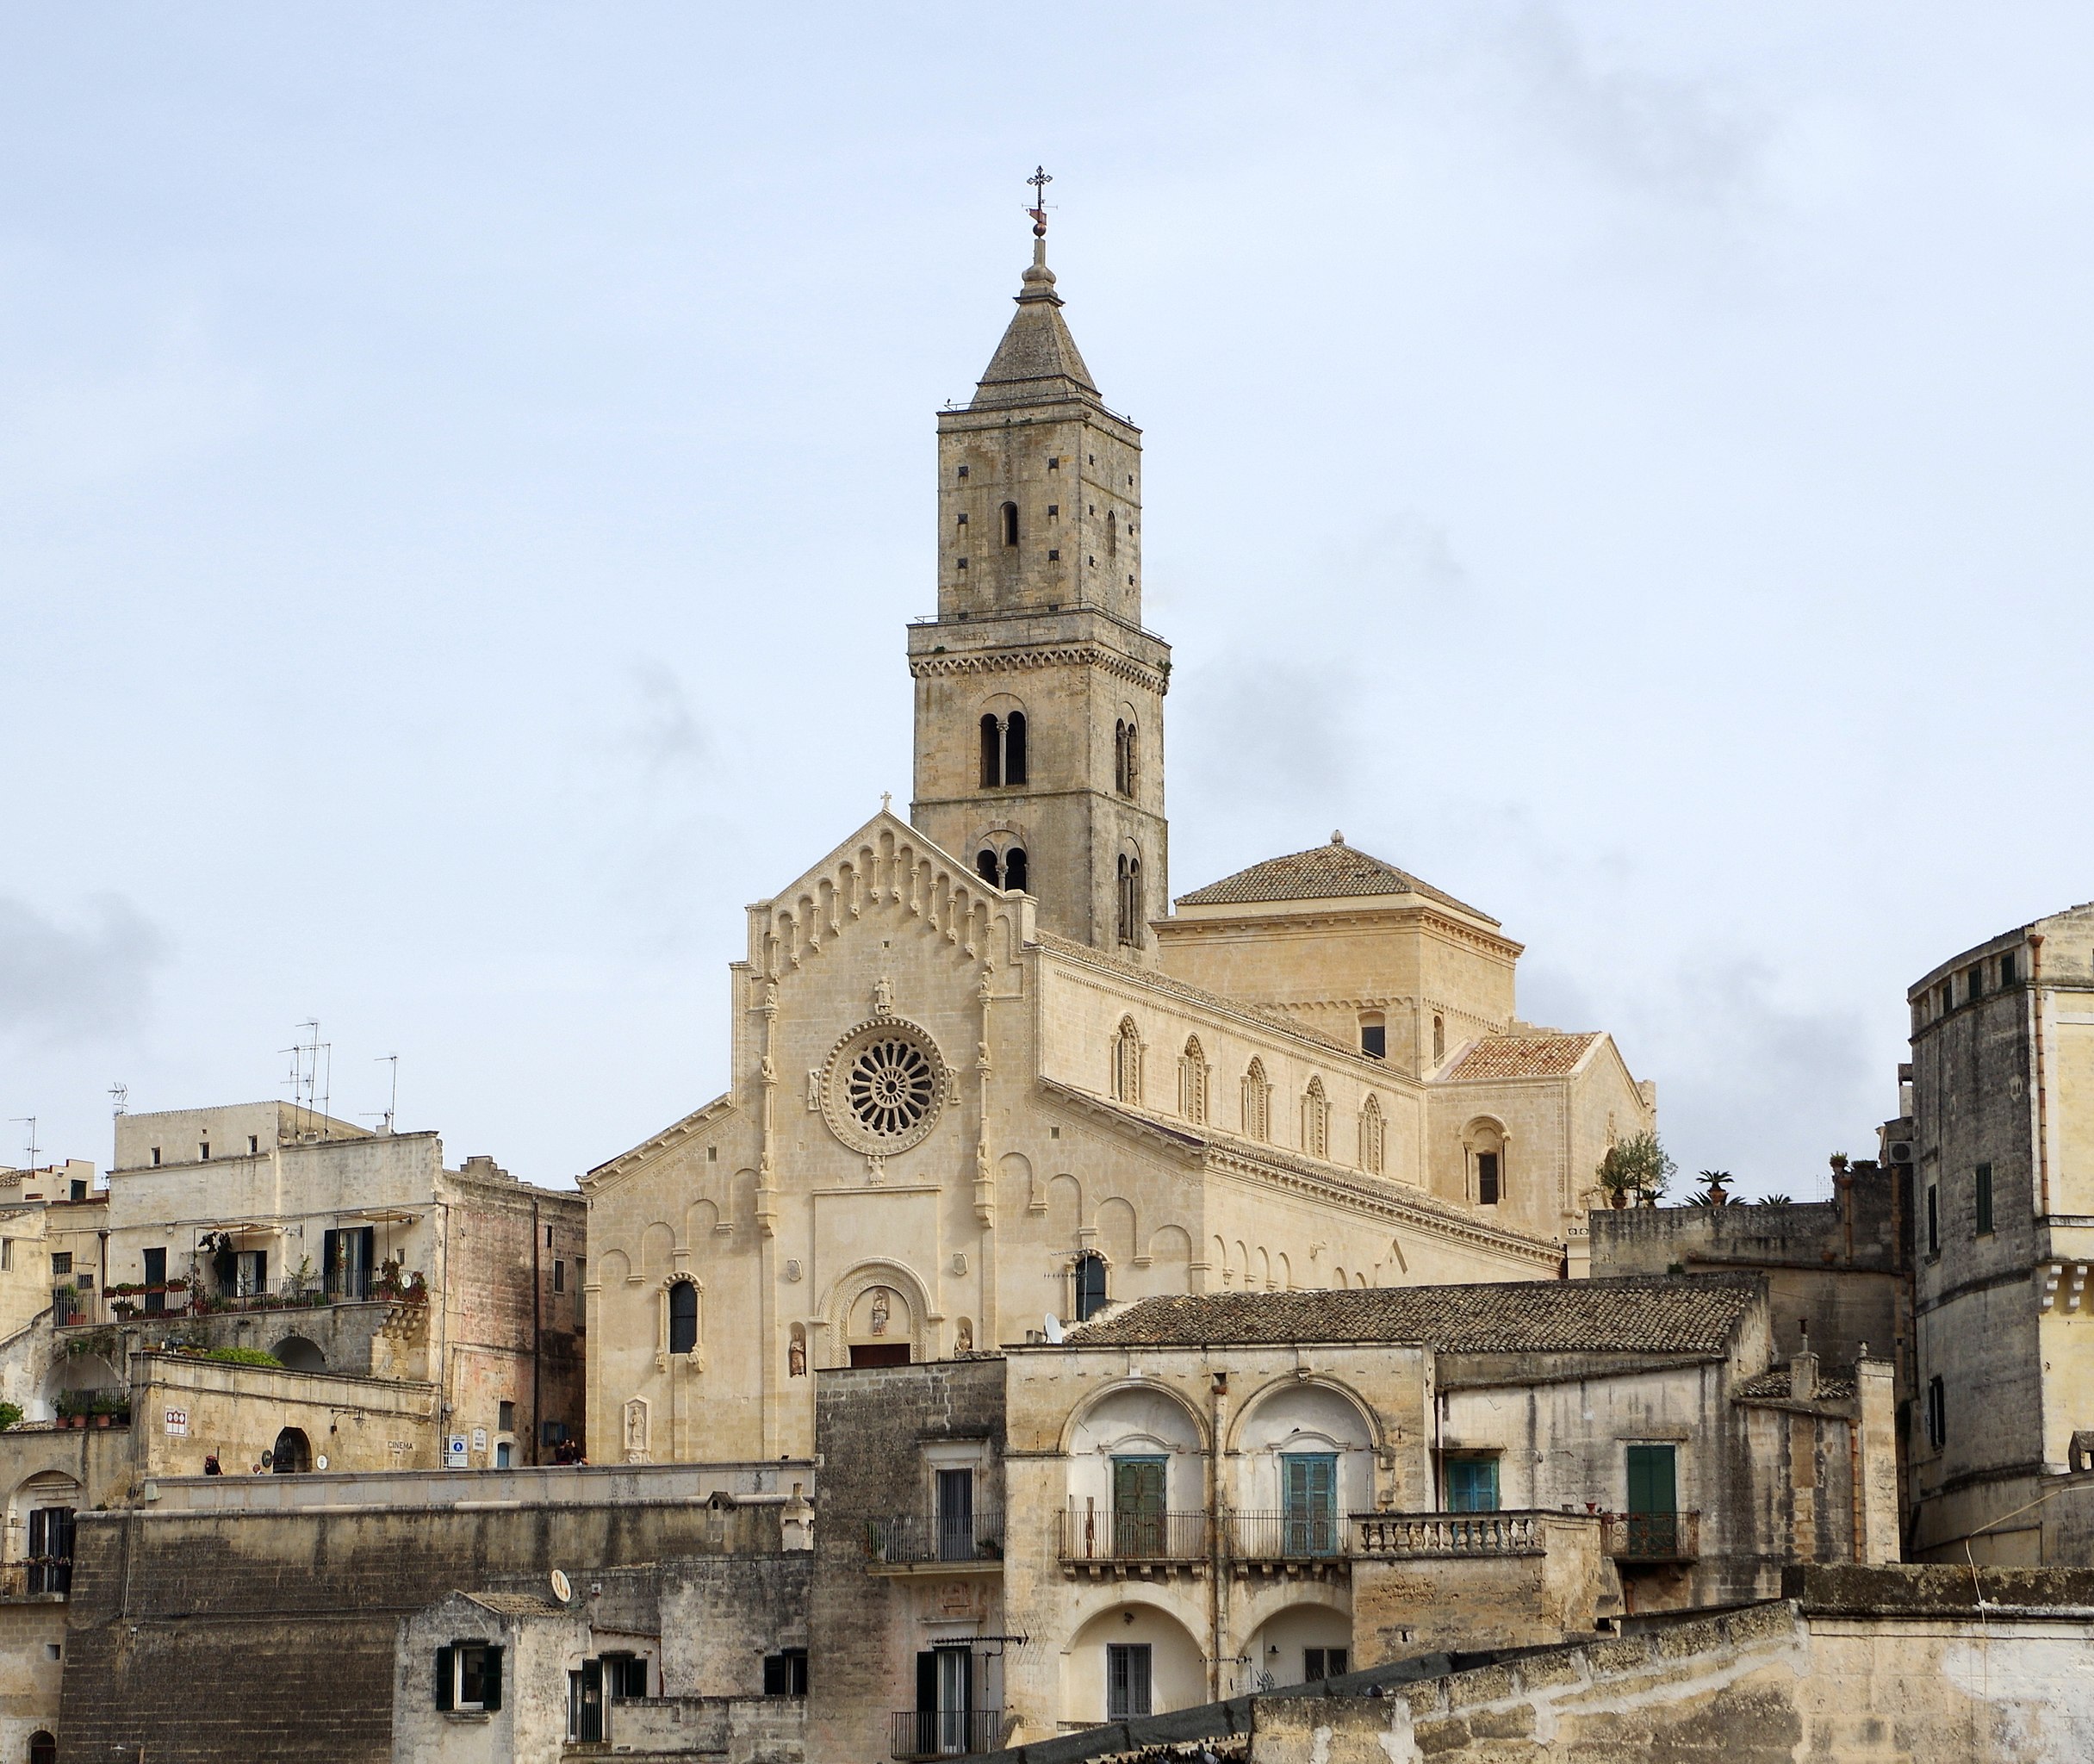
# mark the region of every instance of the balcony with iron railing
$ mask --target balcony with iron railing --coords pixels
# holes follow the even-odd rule
[[[1094,1564],[1100,1568],[1199,1564],[1209,1559],[1211,1519],[1207,1512],[1130,1512],[1071,1508],[1062,1511],[1059,1558],[1066,1566]]]
[[[1699,1511],[1613,1514],[1606,1515],[1606,1552],[1619,1564],[1631,1566],[1685,1565],[1699,1560]]]
[[[1344,1562],[1351,1553],[1348,1517],[1334,1512],[1311,1508],[1274,1512],[1234,1512],[1229,1518],[1227,1532],[1230,1556],[1237,1563],[1289,1566]]]
[[[963,1711],[902,1711],[892,1713],[891,1756],[897,1761],[917,1761],[944,1757],[960,1757],[1002,1749],[1004,1712],[1001,1709],[974,1709]]]
[[[66,1598],[69,1594],[71,1563],[70,1556],[45,1556],[0,1563],[0,1602],[40,1602]]]
[[[976,1510],[970,1512],[902,1516],[867,1522],[866,1543],[868,1560],[876,1571],[911,1572],[931,1567],[947,1572],[964,1566],[1000,1568],[1004,1555],[1004,1517],[1000,1511]]]

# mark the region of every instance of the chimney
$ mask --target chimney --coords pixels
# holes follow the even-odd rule
[[[1799,1401],[1810,1401],[1816,1398],[1817,1391],[1818,1358],[1814,1353],[1805,1350],[1798,1352],[1792,1359],[1789,1367],[1791,1399]]]

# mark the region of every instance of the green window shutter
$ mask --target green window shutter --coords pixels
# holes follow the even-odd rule
[[[1675,1448],[1669,1445],[1632,1445],[1627,1448],[1628,1511],[1631,1513],[1670,1513],[1677,1510]]]
[[[490,1711],[500,1711],[501,1704],[503,1648],[488,1646],[484,1655],[482,1707]]]
[[[454,1705],[454,1649],[448,1645],[435,1649],[435,1707],[439,1711],[450,1711]]]

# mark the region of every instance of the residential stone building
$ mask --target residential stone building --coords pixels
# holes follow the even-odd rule
[[[1542,1645],[1634,1618],[1769,1599],[1793,1562],[1894,1561],[1898,1518],[1892,1370],[1880,1360],[1824,1369],[1811,1354],[1778,1360],[1765,1281],[1737,1276],[1148,1298],[1002,1358],[821,1374],[822,1523],[817,1531],[809,1738],[822,1756],[934,1756],[956,1736],[971,1750],[1305,1681],[1439,1650]]]
[[[1604,1033],[1560,1034],[1516,1019],[1513,973],[1521,948],[1494,918],[1341,840],[1251,866],[1165,908],[1167,860],[1162,713],[1170,652],[1141,623],[1140,432],[1106,407],[1070,333],[1041,245],[972,401],[938,419],[937,617],[908,628],[916,720],[915,793],[908,821],[885,809],[749,910],[746,955],[731,968],[731,1071],[724,1093],[588,1175],[591,1457],[640,1461],[811,1450],[817,1369],[945,1358],[999,1346],[1139,1296],[1523,1279],[1583,1272],[1594,1170],[1610,1141],[1650,1127],[1656,1102]]]

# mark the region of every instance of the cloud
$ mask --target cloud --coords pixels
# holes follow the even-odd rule
[[[65,1040],[131,1026],[146,1016],[153,974],[167,958],[167,941],[157,927],[120,896],[94,898],[82,922],[69,925],[47,917],[18,898],[0,897],[0,1033]]]
[[[692,707],[681,680],[671,668],[656,661],[635,662],[631,670],[637,699],[624,742],[628,751],[639,758],[647,774],[653,779],[696,766],[705,759],[711,743]]]

